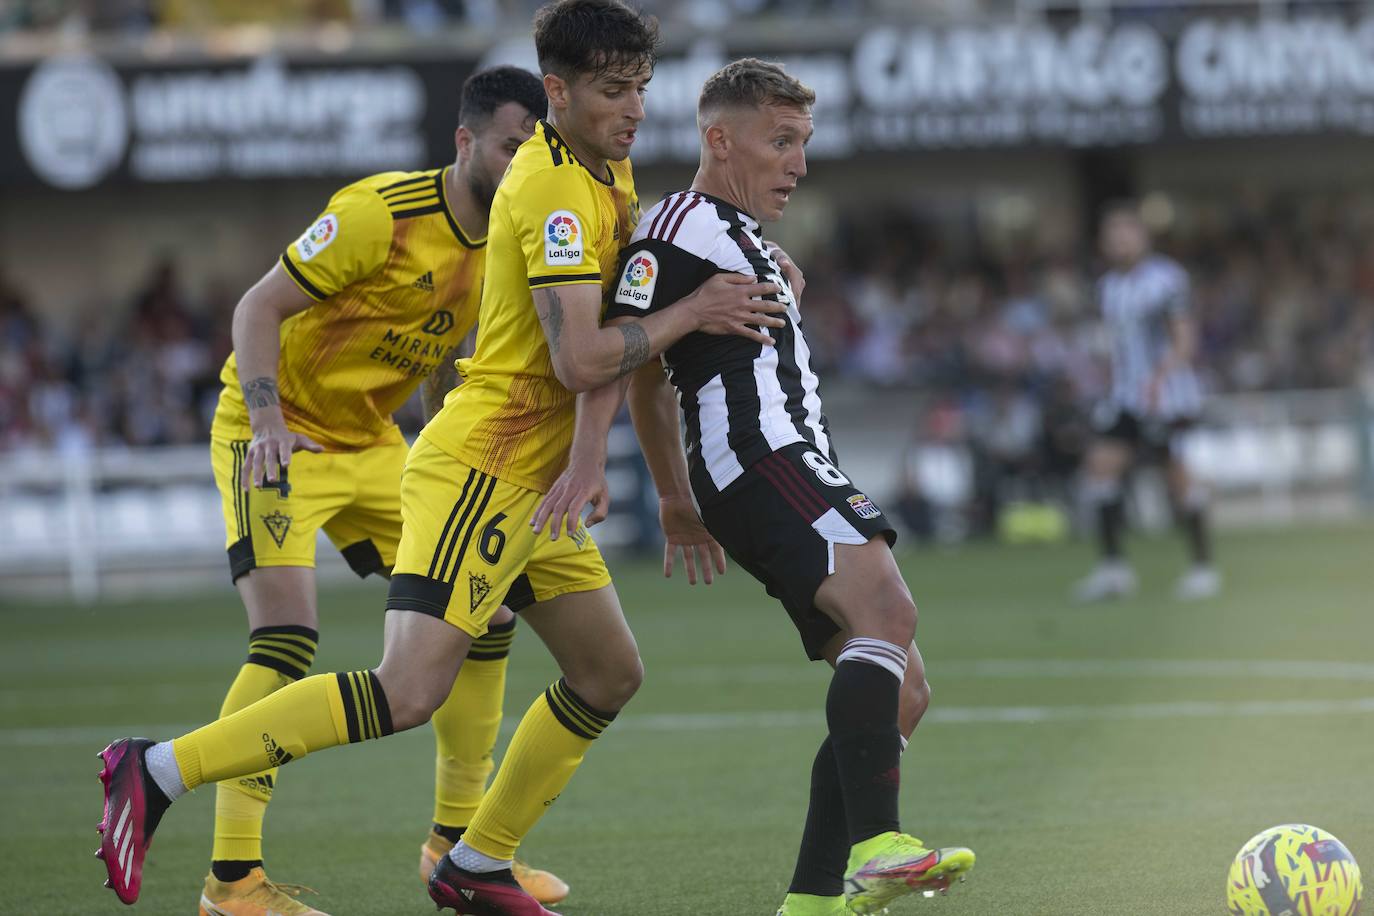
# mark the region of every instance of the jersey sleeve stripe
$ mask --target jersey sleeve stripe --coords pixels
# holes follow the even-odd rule
[[[289,275],[306,294],[317,301],[322,301],[329,296],[322,291],[306,278],[296,265],[292,261],[288,254],[284,252],[281,257],[281,262]]]
[[[445,208],[441,202],[437,201],[429,205],[398,211],[392,211],[392,215],[394,219],[404,219],[427,215],[443,211]]]
[[[528,282],[531,289],[545,286],[597,282],[601,282],[601,277],[599,273],[586,273],[582,274],[548,275],[530,277]]]
[[[423,182],[428,182],[433,181],[433,177],[432,173],[427,173],[414,178],[405,179],[379,189],[378,193],[384,194],[406,186],[419,184]]]
[[[691,201],[678,215],[667,235],[665,241],[671,244],[674,240],[684,221],[688,213],[701,203],[702,198],[693,194]]]
[[[394,209],[412,205],[431,203],[438,200],[438,195],[428,188],[412,193],[383,198],[389,207]]]
[[[659,239],[661,230],[672,218],[673,214],[686,198],[685,192],[675,195],[672,201],[660,209],[651,226],[648,234],[649,238]]]

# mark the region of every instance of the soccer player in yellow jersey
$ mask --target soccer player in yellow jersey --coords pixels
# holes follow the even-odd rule
[[[547,105],[541,81],[526,70],[506,66],[477,73],[462,86],[455,165],[442,170],[374,175],[341,189],[272,270],[244,296],[234,315],[234,351],[221,372],[224,385],[212,429],[212,463],[223,501],[231,574],[249,615],[249,653],[226,697],[220,714],[227,715],[308,674],[315,651],[318,627],[313,563],[317,531],[322,527],[357,574],[390,573],[401,531],[400,478],[407,447],[390,415],[421,385],[431,415],[456,381],[451,352],[475,324],[485,269],[487,217],[499,178]],[[503,608],[471,654],[480,661],[463,669],[450,698],[434,716],[437,744],[435,825],[421,863],[426,875],[467,825],[483,792],[498,727],[513,615]],[[218,784],[212,865],[201,897],[201,916],[315,913],[267,879],[262,868],[263,819],[275,785],[275,768]],[[565,897],[568,888],[548,873],[522,870],[521,877],[548,903]]]
[[[431,897],[463,914],[543,916],[549,912],[517,886],[509,868],[519,843],[566,786],[590,745],[637,689],[642,675],[639,655],[599,552],[581,524],[559,541],[538,537],[529,522],[542,493],[565,465],[574,422],[574,391],[594,388],[629,373],[690,332],[735,334],[768,346],[773,340],[760,328],[781,327],[783,304],[759,299],[779,287],[747,276],[723,274],[640,322],[600,328],[603,291],[614,284],[617,254],[636,226],[638,207],[628,162],[657,45],[657,26],[617,0],[558,0],[536,16],[535,38],[548,101],[548,117],[516,154],[493,200],[476,353],[460,367],[465,379],[409,452],[401,484],[403,526],[390,588],[383,659],[375,669],[302,678],[235,713],[171,742],[121,738],[102,751],[106,797],[101,850],[112,887],[125,902],[138,898],[146,846],[168,805],[187,790],[208,782],[236,779],[320,749],[382,736],[423,723],[447,698],[464,659],[488,631],[503,596],[520,583],[538,603],[522,613],[556,658],[565,675],[532,702],[511,742],[502,765],[459,844],[441,860],[429,882]],[[669,538],[698,547],[706,537],[698,524],[668,531]]]

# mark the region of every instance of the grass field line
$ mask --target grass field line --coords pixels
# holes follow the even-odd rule
[[[1158,719],[1171,719],[1347,715],[1374,714],[1374,697],[1333,700],[1282,700],[1233,702],[1189,701],[1138,704],[934,707],[925,716],[922,726],[970,724],[1039,724],[1093,721],[1113,722]],[[615,724],[615,732],[671,732],[813,727],[823,723],[822,711],[812,710],[627,714]],[[146,726],[93,726],[0,728],[0,747],[49,747],[99,743],[121,735],[140,734],[161,736],[182,734],[197,726],[183,723]],[[502,732],[513,732],[518,720],[509,716],[502,723]]]
[[[925,659],[930,680],[949,678],[986,679],[1059,679],[1089,677],[1130,678],[1306,680],[1374,682],[1374,663],[1315,660],[1213,659],[1182,660],[1174,659],[986,659],[942,661],[938,659]],[[653,675],[654,679],[675,683],[708,684],[731,683],[788,683],[816,678],[815,667],[799,663],[768,663],[733,666],[714,665],[682,666]]]
[[[1314,660],[1204,659],[1195,660],[1098,658],[1094,659],[994,659],[926,661],[932,683],[945,678],[991,679],[1062,679],[1082,677],[1188,679],[1263,679],[1266,683],[1278,679],[1326,681],[1374,682],[1374,663]],[[653,674],[656,682],[703,684],[807,682],[824,675],[818,666],[798,662],[752,664],[734,666],[708,665],[684,666]],[[128,701],[118,688],[93,692],[89,687],[60,685],[46,686],[26,684],[0,688],[0,710],[16,709],[124,706]],[[180,682],[142,683],[128,685],[144,703],[178,702],[209,689],[206,685]],[[215,696],[223,687],[214,685]]]

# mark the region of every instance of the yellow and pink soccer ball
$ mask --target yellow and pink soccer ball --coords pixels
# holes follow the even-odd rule
[[[1228,876],[1226,896],[1230,916],[1358,916],[1363,889],[1359,868],[1353,856],[1337,838],[1321,829],[1304,824],[1285,824],[1263,831],[1247,842],[1234,859]]]

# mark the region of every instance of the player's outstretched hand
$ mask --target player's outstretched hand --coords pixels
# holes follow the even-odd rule
[[[715,573],[724,574],[726,570],[725,552],[704,526],[690,498],[686,497],[669,497],[660,499],[660,523],[665,536],[664,571],[665,578],[671,578],[677,553],[681,551],[689,585],[696,585],[698,564],[706,586],[713,583]]]
[[[583,506],[591,503],[592,509],[586,520],[588,526],[595,525],[606,518],[610,507],[609,491],[603,467],[598,467],[574,461],[565,469],[538,505],[530,525],[537,534],[549,523],[550,541],[556,541],[564,528],[570,537],[576,533]]]
[[[240,482],[244,489],[263,486],[264,482],[275,483],[288,466],[294,451],[323,452],[323,447],[308,436],[290,431],[283,421],[278,423],[266,423],[256,429],[245,456]]]
[[[756,298],[780,292],[779,287],[772,283],[759,282],[756,278],[732,272],[714,274],[683,301],[695,314],[699,329],[705,333],[717,335],[737,335],[771,347],[775,341],[762,328],[785,326],[785,320],[778,315],[786,312],[786,306],[778,302]]]
[[[793,296],[799,300],[803,293],[805,285],[805,278],[803,272],[783,249],[774,242],[764,241],[765,248],[772,256],[783,276],[791,288]]]

